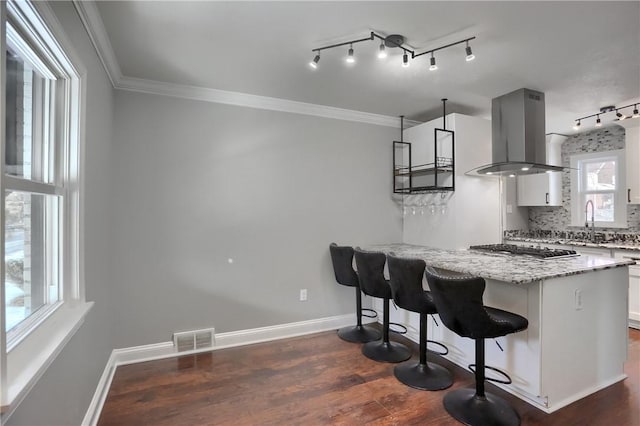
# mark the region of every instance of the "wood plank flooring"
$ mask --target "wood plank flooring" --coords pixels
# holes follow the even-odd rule
[[[442,407],[442,397],[451,389],[474,386],[472,374],[430,353],[429,360],[436,360],[454,373],[454,385],[448,390],[433,392],[415,390],[398,382],[393,375],[393,364],[378,363],[365,358],[360,351],[361,345],[344,342],[333,331],[271,342],[119,367],[116,372],[99,421],[99,426],[118,425],[276,425],[458,425]],[[488,383],[486,389],[508,400],[520,414],[523,425],[597,425],[640,426],[640,331],[629,329],[629,357],[624,369],[629,378],[548,415]],[[415,355],[418,347],[411,342]]]

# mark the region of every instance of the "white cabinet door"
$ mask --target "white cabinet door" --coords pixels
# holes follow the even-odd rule
[[[626,128],[625,147],[627,193],[626,195],[628,204],[640,204],[640,127],[638,127],[638,120],[628,120],[631,122],[623,125],[627,120],[623,122],[618,122]]]
[[[633,265],[629,267],[629,298],[628,302],[629,306],[629,326],[631,327],[640,329],[640,253],[633,251],[614,251],[615,258],[620,259],[629,259],[636,260],[637,265]]]
[[[517,206],[562,206],[562,181],[561,172],[553,172],[540,174],[517,176]],[[546,160],[547,164],[561,166],[561,144],[567,137],[555,134],[548,134],[546,137]]]
[[[630,266],[629,271],[629,324],[631,327],[640,329],[640,266]]]
[[[562,206],[561,172],[553,172],[551,173],[545,173],[521,176],[517,176],[517,202],[518,206]]]

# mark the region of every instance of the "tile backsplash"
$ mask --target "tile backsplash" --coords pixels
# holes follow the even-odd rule
[[[504,231],[504,238],[509,239],[510,237],[521,238],[528,238],[548,240],[569,240],[586,241],[591,239],[589,233],[583,230],[547,230],[510,230]],[[603,232],[599,231],[594,233],[594,242],[603,243],[607,242],[625,244],[640,244],[640,233],[634,232]]]
[[[570,166],[570,156],[575,154],[615,150],[625,148],[625,129],[617,124],[606,128],[580,133],[569,137],[562,143],[561,150],[562,164],[565,168]],[[570,172],[567,168],[562,174],[562,206],[554,207],[529,207],[529,231],[580,232],[578,228],[570,226],[571,221],[570,204]],[[623,235],[625,233],[640,233],[640,205],[626,205],[627,213],[628,229],[618,229],[596,228],[600,233],[610,233]]]

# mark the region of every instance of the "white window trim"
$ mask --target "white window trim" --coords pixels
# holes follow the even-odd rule
[[[585,205],[586,203],[584,195],[580,190],[582,183],[582,178],[580,171],[579,163],[586,160],[588,161],[603,158],[614,158],[616,162],[616,189],[614,197],[615,202],[614,207],[614,222],[595,221],[595,228],[627,228],[627,213],[625,193],[626,184],[625,183],[625,162],[624,149],[616,150],[572,155],[570,158],[571,176],[571,226],[585,227]]]
[[[49,310],[34,321],[38,323],[32,331],[9,349],[7,345],[4,312],[0,317],[0,394],[2,413],[2,424],[6,421],[82,324],[94,302],[85,302],[83,255],[84,251],[83,212],[84,187],[83,180],[84,141],[85,137],[84,113],[86,102],[86,70],[47,2],[9,1],[0,4],[1,36],[0,40],[1,64],[2,70],[6,66],[4,53],[6,49],[5,24],[9,8],[22,31],[26,28],[53,52],[53,56],[45,58],[50,63],[64,66],[65,74],[73,76],[69,86],[70,96],[80,101],[73,103],[69,120],[69,135],[64,135],[77,141],[71,145],[73,151],[63,154],[77,160],[71,162],[73,166],[63,170],[65,183],[65,208],[70,214],[63,216],[67,219],[63,224],[64,239],[73,242],[63,254],[64,281],[62,285],[64,301],[53,305]],[[19,178],[8,177],[17,185],[23,185],[26,190],[37,182],[20,182]],[[0,232],[0,254],[4,259],[4,235]],[[0,83],[0,98],[4,100],[4,71]],[[4,120],[0,120],[0,134],[3,139],[5,134]],[[4,223],[4,200],[0,212],[0,223]],[[4,159],[4,139],[1,144],[0,159]],[[0,300],[4,302],[4,286],[0,286]],[[3,101],[0,105],[0,115],[4,116],[5,106]],[[4,170],[0,170],[0,183],[5,180]],[[4,262],[0,262],[0,274],[4,275]],[[60,63],[56,58],[64,58]],[[0,188],[4,191],[5,183]]]

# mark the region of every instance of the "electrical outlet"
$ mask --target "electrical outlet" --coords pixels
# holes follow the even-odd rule
[[[576,289],[575,292],[575,300],[574,307],[575,305],[575,310],[582,310],[583,306],[583,297],[581,289]]]
[[[506,207],[506,213],[510,214],[513,213],[513,208],[511,204],[507,204]]]
[[[299,298],[300,301],[307,301],[307,289],[300,289],[300,293]]]

